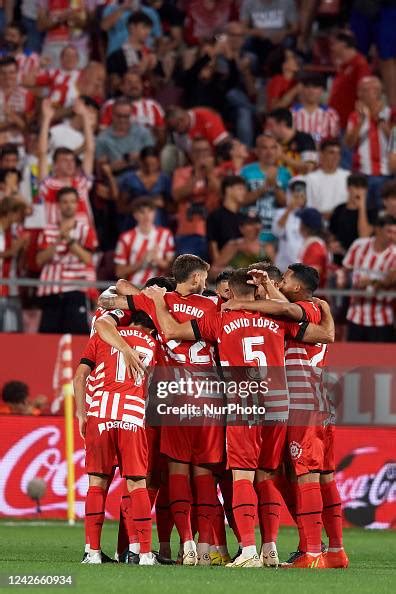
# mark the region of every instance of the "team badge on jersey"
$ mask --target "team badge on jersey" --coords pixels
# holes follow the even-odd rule
[[[302,449],[301,445],[297,442],[296,441],[292,441],[291,443],[290,441],[289,447],[290,455],[293,460],[295,460],[300,458],[302,453]]]

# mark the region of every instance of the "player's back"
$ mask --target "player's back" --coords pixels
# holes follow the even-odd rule
[[[145,402],[148,380],[147,376],[135,379],[128,377],[124,359],[122,353],[104,342],[96,332],[89,340],[81,361],[91,366],[92,370],[87,387],[90,403],[87,415],[103,418],[114,419],[132,423],[142,426],[144,424]],[[117,329],[119,333],[129,346],[139,352],[143,364],[147,369],[155,365],[158,342],[150,335],[143,331],[140,327],[129,326]]]

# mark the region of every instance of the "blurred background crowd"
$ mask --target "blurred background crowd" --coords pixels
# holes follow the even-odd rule
[[[396,273],[396,0],[24,0],[20,2],[0,0],[0,278],[0,331],[88,333],[88,316],[98,294],[94,283],[123,277],[140,287],[152,276],[169,274],[175,254],[192,253],[211,261],[210,281],[214,286],[219,272],[266,259],[284,271],[290,263],[300,261],[317,268],[341,327],[347,319],[347,331],[340,329],[340,338],[363,341],[393,341]],[[353,296],[338,296],[334,289],[356,289]]]

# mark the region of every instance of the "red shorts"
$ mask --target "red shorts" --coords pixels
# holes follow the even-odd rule
[[[143,477],[147,476],[148,458],[148,449],[145,429],[130,423],[88,416],[85,441],[86,455],[86,473],[91,474],[97,474],[110,475],[116,458],[118,462],[121,476],[126,477]]]
[[[214,426],[173,427],[162,427],[161,434],[161,452],[172,460],[199,466],[200,465],[217,464],[222,461],[224,448],[224,426]]]
[[[248,425],[227,427],[227,460],[228,468],[235,469],[254,470],[258,469],[267,470],[276,470],[281,464],[283,460],[286,444],[287,424],[276,424],[255,426],[249,427]]]
[[[335,429],[335,424],[329,424],[324,427],[324,446],[323,465],[321,470],[324,472],[335,472],[335,456],[334,451]]]
[[[288,455],[291,465],[297,477],[312,472],[318,472],[323,469],[325,438],[325,428],[322,426],[293,426],[288,426],[287,433],[287,439]]]

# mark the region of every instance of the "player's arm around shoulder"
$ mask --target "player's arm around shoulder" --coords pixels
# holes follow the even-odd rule
[[[166,290],[155,286],[144,289],[142,293],[154,302],[157,317],[161,332],[166,341],[173,340],[194,340],[194,333],[191,322],[179,323],[170,313],[164,298]]]
[[[112,286],[105,290],[99,297],[98,302],[98,306],[107,309],[129,309],[128,296],[133,296],[139,294],[140,290],[128,281],[124,279],[119,279],[114,287]]]
[[[334,342],[335,338],[335,327],[334,320],[332,316],[329,304],[325,301],[314,297],[314,303],[320,307],[322,314],[320,325],[309,323],[306,328],[304,334],[301,338],[302,342],[315,343],[323,343],[325,344]]]

